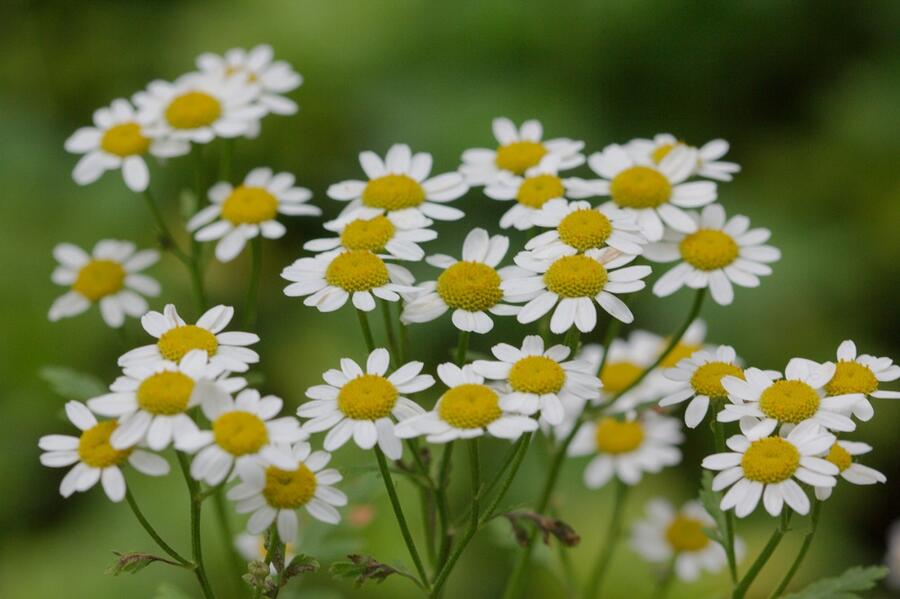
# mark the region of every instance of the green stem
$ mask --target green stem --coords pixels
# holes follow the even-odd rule
[[[564,340],[564,344],[570,349],[569,359],[574,359],[577,352],[581,334],[578,328],[574,324],[566,333]]]
[[[428,578],[413,539],[403,512],[385,456],[381,449],[376,445],[375,452],[379,468],[397,521],[409,553],[413,561],[423,588],[429,589]]]
[[[651,599],[664,599],[668,593],[671,586],[674,581],[676,554],[669,562],[662,576],[658,582]]]
[[[176,452],[177,457],[187,486],[190,498],[190,513],[192,554],[195,567],[195,574],[206,599],[214,599],[215,596],[210,586],[204,567],[202,553],[202,544],[200,527],[201,521],[201,509],[202,503],[198,498],[198,483],[190,476],[188,458],[184,453]]]
[[[737,567],[734,543],[734,516],[732,511],[729,510],[725,512],[725,540],[726,544],[725,549],[730,574],[733,585],[737,583]],[[716,452],[721,453],[726,451],[725,433],[724,424],[718,420],[715,416],[718,410],[713,413],[713,426]],[[713,399],[714,403],[721,401]]]
[[[140,524],[161,549],[171,557],[185,567],[193,569],[193,564],[184,558],[175,550],[163,540],[143,514],[139,508],[129,488],[127,486],[125,497],[128,504]]]
[[[219,172],[219,178],[221,181],[230,182],[232,169],[232,162],[234,150],[235,140],[234,138],[228,138],[222,140],[220,147],[221,151],[220,155]]]
[[[459,335],[457,348],[455,356],[455,361],[458,366],[462,366],[465,362],[469,343],[470,333],[467,331],[460,331]]]
[[[249,330],[254,330],[258,307],[257,305],[261,274],[262,262],[262,236],[258,235],[251,240],[251,269],[246,300],[244,316],[244,329]]]
[[[375,349],[375,345],[370,325],[369,324],[367,313],[365,311],[357,309],[357,314],[368,351],[370,353]]]
[[[482,526],[495,516],[495,510],[506,494],[527,453],[533,434],[529,432],[521,437],[518,442],[517,450],[501,483],[498,491],[491,502],[484,511],[481,521]],[[502,469],[497,476],[498,479],[503,473]]]
[[[398,349],[398,345],[390,309],[390,303],[382,299],[381,304],[381,309],[383,317],[384,325],[392,358],[394,359],[395,363],[400,359],[400,353]]]
[[[628,489],[626,484],[616,479],[614,488],[615,492],[613,510],[605,541],[600,551],[595,567],[589,580],[585,587],[583,595],[584,599],[591,599],[596,597],[618,543],[621,534],[623,522],[622,514]]]
[[[441,462],[439,469],[438,483],[435,495],[435,500],[438,512],[440,531],[440,545],[438,563],[443,564],[448,556],[452,543],[450,530],[449,511],[447,500],[447,491],[448,490],[454,443],[455,442],[451,441],[446,444],[442,453]]]
[[[229,517],[222,486],[218,486],[213,495],[214,506],[221,531],[225,547],[231,567],[236,577],[231,577],[235,586],[236,595],[240,595],[244,587],[242,576],[246,570],[246,565],[238,555],[234,546],[234,538]]]
[[[513,464],[522,448],[522,443],[527,443],[531,437],[531,433],[521,436],[518,441],[510,446],[505,456],[490,482],[482,488],[478,498],[482,499],[491,495],[496,487],[503,479],[508,468]],[[468,520],[471,512],[471,504],[459,519],[458,517],[458,522],[464,522]],[[483,512],[482,524],[493,517],[489,510]]]
[[[732,599],[743,599],[749,587],[755,579],[766,563],[771,557],[786,532],[792,513],[790,509],[784,506],[779,524],[773,532],[769,540],[764,548],[747,572],[734,589],[731,595]]]
[[[199,289],[200,307],[202,312],[207,309],[207,303],[203,288],[202,244],[192,235],[190,259],[192,276],[195,289]],[[201,210],[206,204],[205,183],[205,169],[202,144],[195,144],[192,151],[194,163],[194,181],[197,211]]]
[[[284,544],[279,535],[277,528],[277,524],[273,523],[270,527],[266,542],[266,549],[265,564],[267,567],[271,565],[273,552],[272,549],[280,547],[280,552],[283,561],[284,555]],[[280,582],[281,571],[276,570],[276,576],[275,587],[270,599],[276,599],[281,587]],[[257,589],[257,594],[261,595],[261,589]]]
[[[407,359],[410,342],[409,335],[409,328],[401,321],[402,309],[402,302],[397,302],[398,310],[397,318],[400,330],[399,358],[400,364],[405,364]]]
[[[790,568],[776,589],[770,596],[770,599],[776,598],[782,595],[799,569],[810,547],[817,529],[822,503],[813,497],[813,501],[810,523],[810,529],[806,534],[798,554]]]

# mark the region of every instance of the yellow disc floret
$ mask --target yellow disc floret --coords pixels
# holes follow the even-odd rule
[[[197,349],[206,351],[209,357],[216,353],[218,346],[218,342],[214,334],[208,330],[195,325],[182,325],[170,329],[162,334],[157,341],[157,346],[161,355],[166,359],[177,363],[190,351]]]
[[[622,391],[629,387],[643,372],[643,368],[635,363],[624,361],[614,362],[610,361],[605,364],[602,372],[599,377],[601,381],[603,389],[608,393],[617,393]]]
[[[515,362],[511,367],[508,378],[510,385],[515,391],[538,394],[547,394],[560,392],[565,382],[565,371],[557,362],[547,357],[534,355],[525,357]]]
[[[224,219],[235,225],[248,224],[257,224],[274,219],[277,214],[278,204],[277,198],[266,189],[262,187],[241,185],[235,188],[222,204],[221,214]]]
[[[843,472],[852,465],[853,459],[850,453],[843,447],[837,443],[834,443],[831,447],[825,459],[838,467],[839,471]]]
[[[173,99],[165,110],[165,117],[168,123],[175,129],[194,129],[208,126],[215,122],[221,114],[222,106],[218,99],[204,92],[193,91],[181,95]]]
[[[385,263],[375,254],[366,250],[350,250],[335,257],[326,269],[325,278],[329,284],[349,292],[365,291],[385,285],[389,282],[389,274]]]
[[[108,153],[121,157],[143,154],[148,150],[151,142],[149,138],[144,136],[140,125],[136,123],[122,123],[111,127],[104,132],[100,142],[101,148]]]
[[[346,383],[341,389],[338,396],[338,408],[349,418],[356,420],[375,420],[389,416],[396,403],[398,396],[398,392],[392,383],[382,376],[370,374],[364,374]]]
[[[658,171],[652,168],[643,166],[634,166],[624,170],[614,177],[610,185],[610,193],[613,200],[621,207],[640,209],[655,208],[667,202],[671,195],[672,187],[668,179]]]
[[[195,381],[188,376],[178,371],[164,371],[151,375],[142,381],[137,390],[137,401],[140,407],[147,412],[157,415],[172,415],[184,412],[188,405],[194,389]]]
[[[482,311],[493,307],[502,300],[503,293],[500,287],[501,278],[495,269],[485,264],[478,262],[461,261],[450,266],[438,277],[436,290],[443,301],[452,309],[459,309],[472,312]]]
[[[551,199],[562,197],[565,191],[562,181],[558,176],[545,174],[527,178],[521,183],[517,192],[516,198],[519,203],[531,208],[538,209]]]
[[[691,378],[690,383],[695,392],[699,395],[704,395],[714,399],[723,399],[727,397],[727,392],[723,386],[721,381],[724,376],[734,376],[743,379],[744,377],[742,369],[734,364],[723,362],[709,362],[697,368]]]
[[[639,421],[620,421],[610,417],[604,417],[598,421],[595,431],[595,440],[598,451],[603,453],[616,454],[628,453],[638,448],[644,440],[644,429]]]
[[[126,272],[120,263],[112,260],[98,259],[92,259],[79,270],[72,289],[91,301],[96,301],[108,295],[114,294],[123,288]]]
[[[780,380],[775,382],[763,391],[759,400],[759,408],[767,416],[784,423],[798,423],[810,418],[818,411],[820,400],[818,393],[809,385],[801,381],[789,380]]]
[[[562,297],[594,297],[602,291],[607,281],[607,271],[601,263],[585,255],[559,257],[547,270],[544,274],[544,282],[548,290]]]
[[[530,168],[538,164],[543,156],[547,153],[546,149],[541,143],[532,141],[519,141],[500,146],[497,150],[495,159],[495,163],[498,168],[520,175]]]
[[[686,515],[678,514],[670,523],[666,529],[665,533],[665,537],[670,546],[677,552],[687,552],[698,551],[705,548],[709,544],[709,539],[704,532],[705,523],[695,518]]]
[[[269,506],[278,509],[296,509],[303,506],[313,498],[317,485],[317,480],[314,474],[305,464],[301,464],[296,470],[285,470],[272,466],[267,467],[265,474],[265,485],[262,492],[264,498]]]
[[[381,251],[393,237],[396,230],[394,224],[386,217],[382,215],[369,219],[357,219],[347,224],[340,236],[341,244],[346,248],[352,250],[368,250],[374,252]]]
[[[370,207],[393,211],[416,207],[425,202],[425,191],[417,181],[407,175],[397,174],[389,174],[369,181],[363,191],[362,196],[363,204]]]
[[[854,361],[839,361],[836,365],[836,370],[834,376],[825,386],[826,393],[831,396],[855,393],[870,394],[878,389],[878,381],[871,369]]]
[[[766,437],[752,442],[745,452],[741,460],[741,465],[745,478],[754,481],[770,484],[779,483],[791,477],[799,466],[800,460],[800,453],[794,445],[780,437]]]
[[[612,233],[612,224],[605,215],[595,209],[579,209],[568,214],[560,223],[557,229],[560,240],[567,245],[581,252],[594,248],[600,248],[605,243]]]
[[[257,453],[268,441],[268,433],[265,423],[257,416],[251,413],[242,411],[231,411],[221,415],[212,424],[213,432],[216,444],[229,453],[235,456],[240,456]]]
[[[482,384],[462,384],[448,390],[441,399],[438,409],[440,418],[455,428],[460,429],[469,429],[482,428],[501,417],[502,412],[499,406],[499,397],[495,391]]]
[[[111,446],[109,440],[118,424],[116,420],[108,420],[97,424],[83,432],[80,437],[78,447],[78,454],[81,461],[92,468],[105,468],[118,465],[125,461],[131,453],[133,448],[118,450]]]
[[[716,230],[702,229],[685,237],[679,244],[679,249],[683,259],[691,265],[700,270],[709,271],[720,269],[730,265],[739,256],[739,247],[732,237],[722,231]]]

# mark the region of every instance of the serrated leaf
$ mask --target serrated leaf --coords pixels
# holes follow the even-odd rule
[[[720,495],[712,490],[712,483],[713,477],[712,473],[704,470],[702,478],[702,487],[699,493],[699,498],[705,509],[716,523],[716,529],[704,528],[704,533],[710,538],[724,547],[725,545],[724,538],[722,533],[726,530],[726,517],[720,507]]]
[[[319,562],[311,556],[300,554],[295,556],[285,568],[283,575],[283,579],[288,580],[299,575],[318,571],[320,567]]]
[[[161,557],[150,554],[138,552],[125,553],[125,554],[114,552],[118,559],[106,569],[105,573],[108,575],[117,576],[123,573],[128,573],[135,574],[154,562],[159,562],[180,567],[181,565]]]
[[[48,383],[53,392],[67,400],[83,401],[106,393],[106,387],[101,380],[92,374],[80,372],[68,367],[56,366],[45,366],[38,372],[41,378]]]
[[[870,590],[882,579],[888,574],[888,569],[883,566],[871,566],[867,567],[857,566],[844,571],[840,576],[822,579],[811,584],[800,591],[787,595],[784,599],[856,599],[860,597],[856,592]]]
[[[353,579],[357,588],[370,579],[378,583],[395,574],[407,578],[418,586],[419,582],[415,577],[398,567],[393,567],[378,561],[374,557],[365,555],[352,554],[347,556],[350,561],[333,562],[329,570],[332,576],[339,579]]]

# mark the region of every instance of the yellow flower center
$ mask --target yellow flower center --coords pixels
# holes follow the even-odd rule
[[[607,362],[604,366],[603,370],[599,377],[601,381],[603,389],[608,393],[618,393],[629,387],[643,372],[643,367],[631,362],[622,361],[620,362]]]
[[[416,207],[425,202],[425,191],[419,183],[407,175],[389,174],[369,181],[363,191],[362,196],[363,204],[370,207],[393,211]]]
[[[172,415],[184,412],[188,405],[196,382],[188,376],[178,371],[162,371],[145,378],[138,387],[136,395],[139,406],[145,411],[155,415]]]
[[[216,353],[218,346],[218,342],[214,334],[203,328],[193,325],[182,325],[170,329],[162,334],[158,340],[157,345],[161,355],[167,360],[178,362],[189,352],[196,349],[205,350],[210,357]]]
[[[125,461],[131,453],[133,448],[118,450],[111,446],[109,439],[119,423],[115,420],[100,422],[82,433],[79,440],[78,451],[80,460],[87,465],[94,468],[105,468],[118,465]]]
[[[561,390],[565,382],[565,371],[556,361],[544,356],[527,356],[515,362],[512,367],[508,377],[510,385],[515,391],[528,393],[543,394],[557,393]]]
[[[126,273],[121,264],[113,260],[93,259],[83,266],[79,271],[72,289],[93,302],[105,296],[113,294],[123,289]]]
[[[596,260],[584,255],[563,256],[554,262],[544,274],[544,282],[548,290],[562,297],[594,297],[603,289],[607,281],[607,272],[604,266]]]
[[[851,466],[853,462],[853,458],[847,450],[837,443],[834,443],[831,447],[825,459],[838,467],[841,473]]]
[[[386,265],[377,255],[365,250],[350,250],[335,257],[328,266],[325,275],[325,279],[330,285],[341,288],[348,292],[366,291],[387,284],[389,280],[389,275]]]
[[[210,125],[220,117],[222,107],[219,100],[204,92],[192,91],[181,95],[173,99],[165,110],[165,118],[174,129],[195,129]]]
[[[235,225],[246,224],[256,224],[271,220],[277,215],[278,202],[277,198],[264,188],[242,185],[235,188],[222,204],[221,213],[222,217]]]
[[[657,207],[667,202],[671,195],[672,186],[667,178],[655,169],[643,166],[634,166],[624,170],[614,177],[610,185],[611,198],[621,207],[640,209]]]
[[[356,219],[346,226],[340,236],[342,245],[351,250],[368,250],[374,252],[381,251],[393,237],[395,233],[395,225],[386,217],[382,215],[367,220],[363,219]]]
[[[502,412],[498,404],[499,398],[496,392],[483,384],[462,384],[448,390],[441,399],[438,411],[440,418],[455,428],[460,429],[471,429],[484,427],[501,417]]]
[[[688,551],[686,552],[698,551],[706,547],[709,543],[709,539],[704,532],[704,522],[686,515],[678,514],[668,526],[665,532],[665,537],[670,546],[677,552]]]
[[[581,252],[594,248],[599,248],[605,243],[612,233],[612,225],[607,217],[599,211],[591,209],[580,209],[572,212],[562,219],[557,229],[560,239],[567,245]]]
[[[501,301],[503,293],[500,287],[501,279],[495,269],[482,263],[461,261],[450,266],[438,277],[436,290],[439,295],[450,308],[476,312],[491,308]]]
[[[527,141],[518,141],[499,147],[496,151],[495,163],[498,168],[509,171],[519,175],[524,174],[525,171],[539,163],[541,159],[547,152],[546,148],[539,142]]]
[[[836,370],[834,376],[825,386],[826,393],[830,396],[834,396],[853,393],[860,393],[868,395],[877,390],[878,386],[878,381],[871,369],[854,361],[839,361],[836,365]]]
[[[240,456],[257,453],[268,441],[268,433],[265,423],[256,415],[242,411],[232,411],[223,414],[213,422],[212,426],[216,444],[229,453],[235,456]]]
[[[695,392],[700,395],[704,395],[714,399],[723,399],[727,397],[727,392],[724,388],[721,381],[724,376],[733,376],[744,379],[743,372],[741,368],[733,364],[724,362],[709,362],[697,368],[691,378],[690,383]]]
[[[732,237],[720,230],[700,230],[687,236],[679,243],[679,250],[684,260],[696,268],[705,271],[710,271],[726,267],[733,262],[739,256],[739,247]]]
[[[341,389],[338,396],[338,408],[349,418],[356,420],[375,420],[389,416],[396,403],[398,396],[398,392],[392,383],[382,376],[369,374],[364,374],[346,383]]]
[[[673,367],[677,365],[679,361],[692,355],[701,348],[701,344],[692,344],[679,342],[663,360],[660,364],[664,367]],[[668,345],[668,339],[665,344]]]
[[[516,198],[519,203],[532,208],[538,209],[544,205],[548,200],[563,197],[565,190],[561,179],[554,175],[544,174],[525,179],[520,185]]]
[[[800,453],[794,445],[780,437],[766,437],[752,442],[745,452],[741,460],[741,465],[746,479],[769,484],[779,483],[791,477],[798,467],[800,462]]]
[[[121,157],[142,154],[146,152],[150,146],[151,140],[143,135],[141,127],[136,123],[122,123],[111,127],[104,132],[100,144],[103,150],[111,154]]]
[[[596,445],[599,452],[614,454],[619,454],[631,452],[640,446],[644,438],[643,426],[637,421],[620,421],[610,417],[604,417],[598,421],[595,432]]]
[[[784,423],[798,423],[811,417],[817,412],[820,402],[820,398],[817,392],[809,385],[801,381],[787,380],[780,380],[774,382],[771,386],[764,390],[760,397],[759,404],[760,410],[767,416]]]
[[[288,471],[272,466],[267,467],[265,475],[266,481],[262,493],[269,506],[278,509],[296,509],[306,504],[313,498],[317,485],[317,481],[315,475],[305,464],[301,464],[296,470]]]
[[[669,143],[660,145],[651,152],[651,158],[653,162],[657,164],[661,163],[664,158],[679,144]]]

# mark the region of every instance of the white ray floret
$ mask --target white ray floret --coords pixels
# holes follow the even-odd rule
[[[732,180],[734,174],[741,171],[739,164],[721,160],[729,150],[729,143],[723,139],[714,139],[697,148],[690,146],[669,133],[656,134],[653,139],[635,139],[627,143],[625,147],[635,160],[644,164],[658,164],[674,149],[680,147],[687,147],[696,150],[697,162],[692,174],[705,178],[726,182]]]
[[[647,241],[641,233],[634,216],[608,203],[600,207],[593,207],[586,201],[568,201],[564,199],[554,199],[547,202],[532,218],[535,226],[553,229],[530,238],[524,248],[538,259],[552,259],[560,256],[577,254],[592,249],[601,249],[607,245],[624,253],[637,255],[641,254]]]
[[[880,483],[885,483],[887,479],[885,475],[877,470],[859,463],[855,460],[855,456],[866,454],[872,451],[872,447],[866,443],[843,440],[837,440],[823,457],[837,467],[841,478],[852,484],[859,485],[872,485]],[[827,500],[832,494],[832,487],[826,486],[820,487],[817,486],[814,491],[818,500]]]
[[[420,261],[424,256],[424,250],[417,244],[437,239],[437,233],[428,228],[433,224],[432,220],[420,215],[408,214],[399,219],[396,212],[386,212],[381,209],[363,207],[345,214],[338,218],[323,224],[326,230],[337,233],[336,237],[321,238],[308,241],[302,246],[305,250],[316,252],[330,251],[339,248],[350,250],[366,250],[378,253],[386,253],[395,258],[410,261]]]
[[[502,172],[484,188],[484,193],[490,198],[501,201],[515,201],[515,204],[504,213],[500,220],[500,227],[504,229],[513,227],[518,230],[527,230],[534,226],[534,218],[547,203],[556,200],[564,199],[566,192],[564,181],[559,176],[559,156],[547,155],[536,165],[530,168],[521,176],[506,172]]]
[[[687,357],[680,360],[675,367],[664,371],[664,376],[674,382],[675,386],[659,403],[660,407],[667,407],[689,401],[684,414],[685,424],[690,428],[696,428],[706,416],[711,401],[722,403],[727,400],[728,394],[721,382],[723,377],[728,375],[740,378],[744,377],[743,369],[739,364],[735,350],[731,346],[721,345],[712,351],[700,350]]]

